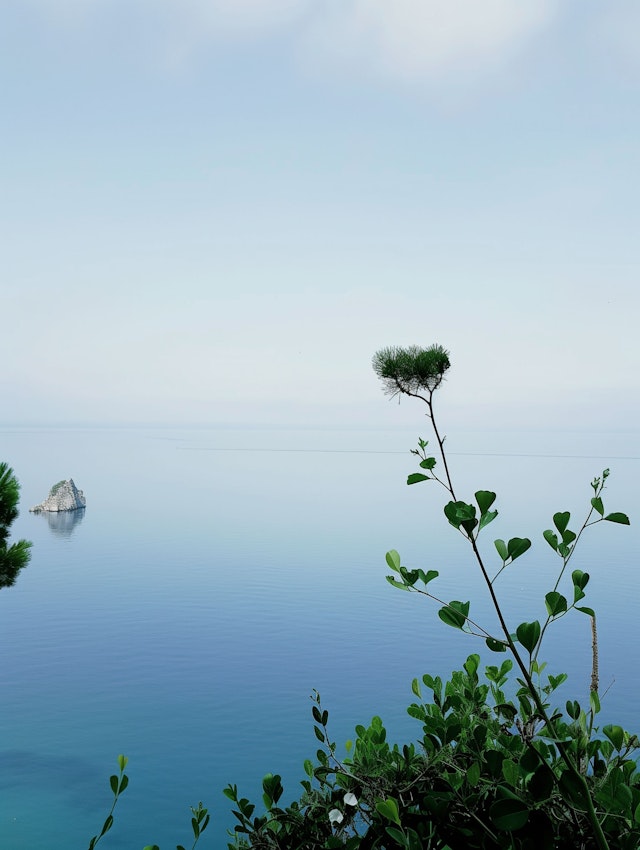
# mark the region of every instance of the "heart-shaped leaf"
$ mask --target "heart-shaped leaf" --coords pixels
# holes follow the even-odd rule
[[[480,490],[475,493],[476,500],[481,513],[482,514],[486,513],[496,499],[496,494],[493,492]]]
[[[631,525],[628,517],[625,513],[615,512],[611,513],[603,518],[608,521],[626,525]]]
[[[531,541],[526,538],[513,538],[508,541],[507,547],[508,553],[512,560],[514,561],[531,547]]]
[[[518,626],[516,630],[516,635],[518,640],[530,654],[534,651],[539,639],[541,631],[541,627],[539,621],[535,621],[528,623],[523,623]]]
[[[549,616],[554,617],[566,612],[567,610],[567,600],[563,595],[556,591],[553,591],[546,594],[545,599],[545,603]]]

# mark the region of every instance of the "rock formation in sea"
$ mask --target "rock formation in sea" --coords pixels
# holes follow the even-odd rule
[[[75,511],[86,507],[86,500],[82,491],[78,489],[72,479],[60,481],[53,485],[50,490],[48,497],[40,504],[30,508],[30,512],[38,512],[45,511],[52,512]]]

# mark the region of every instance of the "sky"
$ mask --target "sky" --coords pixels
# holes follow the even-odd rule
[[[452,367],[439,402],[449,421],[481,427],[517,426],[638,430],[640,426],[640,200],[640,5],[632,0],[193,0],[0,0],[0,424],[169,424],[389,428],[410,426],[420,414],[410,404],[387,401],[371,368],[371,357],[381,346],[442,344],[451,352]]]

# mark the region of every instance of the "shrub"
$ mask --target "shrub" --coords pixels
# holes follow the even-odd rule
[[[301,795],[289,805],[279,806],[283,793],[280,775],[267,774],[263,781],[263,811],[256,815],[256,807],[231,784],[223,792],[233,802],[236,824],[229,849],[315,850],[319,848],[434,850],[585,848],[636,850],[640,845],[640,784],[635,758],[639,740],[618,725],[595,726],[599,710],[596,619],[594,610],[584,604],[589,575],[579,569],[569,570],[570,561],[586,530],[602,522],[629,524],[626,514],[605,511],[603,497],[609,470],[594,479],[584,521],[576,525],[568,512],[557,512],[542,536],[558,558],[557,581],[544,597],[545,616],[510,627],[496,589],[500,575],[532,547],[529,537],[494,540],[498,563],[492,568],[479,550],[478,537],[497,516],[495,492],[478,489],[470,502],[458,499],[434,412],[434,397],[450,367],[449,353],[440,346],[385,349],[374,355],[373,366],[389,396],[408,395],[425,403],[437,447],[432,456],[424,439],[414,451],[420,470],[409,475],[407,484],[434,481],[446,491],[445,519],[466,540],[501,628],[495,634],[470,617],[471,601],[440,599],[433,590],[438,572],[406,567],[396,549],[387,553],[388,582],[398,589],[423,595],[438,604],[438,615],[445,625],[481,638],[500,663],[481,665],[480,655],[473,654],[446,680],[427,674],[411,683],[415,699],[407,711],[422,727],[416,741],[401,746],[389,744],[382,720],[375,715],[368,726],[357,725],[355,741],[347,747],[347,757],[340,759],[328,728],[329,715],[316,691],[312,694],[314,731],[321,745],[314,759],[305,760]],[[555,691],[567,678],[564,673],[551,674],[540,659],[542,643],[553,623],[575,611],[590,618],[593,632],[592,678],[588,706],[569,699],[562,709],[553,705]]]

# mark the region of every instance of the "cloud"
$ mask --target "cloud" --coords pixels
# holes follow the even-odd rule
[[[395,0],[130,0],[126,6],[106,0],[29,0],[33,4],[66,21],[79,17],[85,22],[93,16],[132,14],[142,9],[151,24],[161,18],[171,20],[183,51],[189,41],[194,51],[206,50],[207,43],[221,39],[239,41],[265,38],[275,34],[283,36],[300,55],[325,67],[339,66],[346,72],[359,75],[380,75],[408,81],[432,80],[454,75],[475,75],[478,71],[491,70],[509,60],[529,39],[554,21],[561,0]]]
[[[407,81],[439,79],[451,75],[473,75],[484,69],[492,69],[512,57],[527,40],[553,21],[558,6],[555,0],[470,0],[338,0],[326,6],[324,15],[315,17],[311,37],[316,51],[353,69],[366,70]]]

